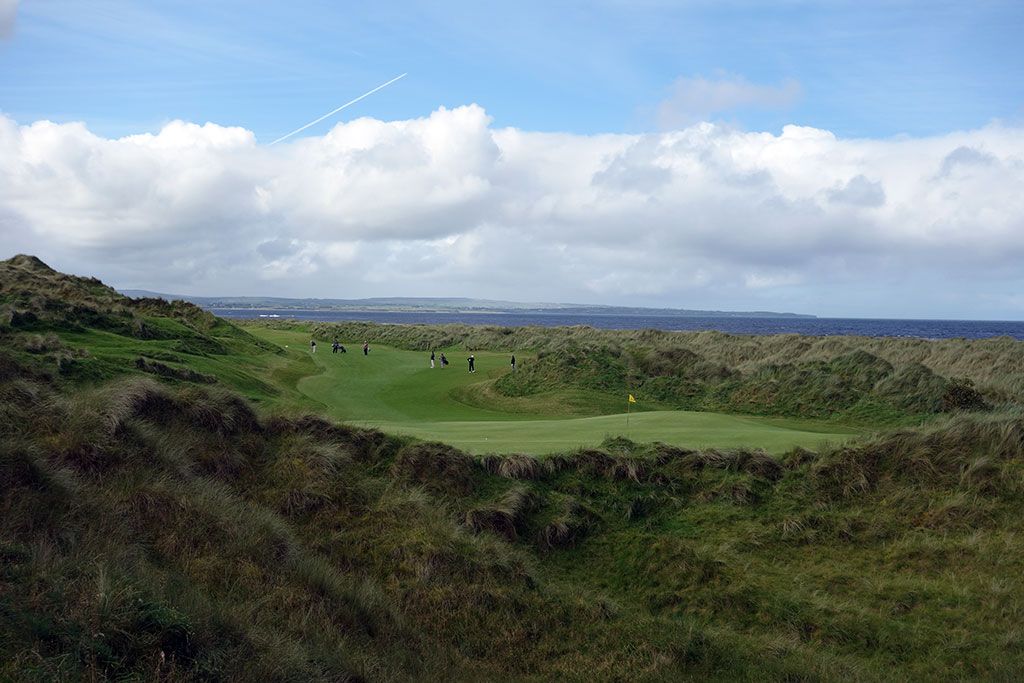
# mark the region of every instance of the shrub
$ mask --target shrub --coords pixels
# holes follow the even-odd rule
[[[967,411],[987,410],[991,407],[986,403],[983,397],[974,387],[973,381],[968,378],[954,378],[948,382],[940,400],[940,409],[943,413],[956,410]]]

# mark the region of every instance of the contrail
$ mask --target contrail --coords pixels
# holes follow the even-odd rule
[[[285,135],[268,144],[269,147],[288,138],[318,123],[357,102],[382,89],[406,76],[408,73],[404,73],[380,85],[352,100],[344,104],[316,119]]]

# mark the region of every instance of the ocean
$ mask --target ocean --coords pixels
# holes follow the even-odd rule
[[[1005,336],[1024,340],[1024,321],[903,320],[899,319],[723,317],[690,317],[655,315],[622,315],[538,313],[389,312],[373,311],[329,311],[286,309],[277,310],[229,309],[211,308],[210,312],[225,318],[246,319],[287,318],[322,321],[362,321],[397,324],[439,324],[452,323],[509,326],[561,326],[584,325],[605,329],[653,329],[680,331],[715,330],[728,333],[754,335],[791,333],[816,336],[853,335],[878,337],[957,338],[981,338]]]

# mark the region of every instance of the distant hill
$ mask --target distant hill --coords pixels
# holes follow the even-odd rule
[[[128,298],[97,279],[59,273],[34,256],[20,254],[0,262],[0,375],[10,371],[11,363],[32,369],[38,376],[78,383],[99,381],[127,374],[152,374],[166,380],[212,385],[221,374],[228,385],[253,397],[269,394],[261,381],[238,368],[238,358],[276,353],[277,348],[190,302],[152,297]]]
[[[127,289],[119,291],[126,296],[186,301],[208,309],[243,309],[247,310],[282,309],[330,311],[379,311],[464,312],[498,313],[503,312],[530,313],[557,312],[561,314],[612,315],[648,315],[690,317],[726,317],[815,318],[815,315],[765,311],[727,311],[613,306],[565,303],[529,303],[459,297],[384,297],[357,299],[285,298],[279,297],[210,297],[188,296]]]

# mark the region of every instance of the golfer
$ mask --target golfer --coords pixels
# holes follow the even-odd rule
[[[475,373],[475,359],[473,355],[468,356],[468,360],[469,372],[471,373]]]

